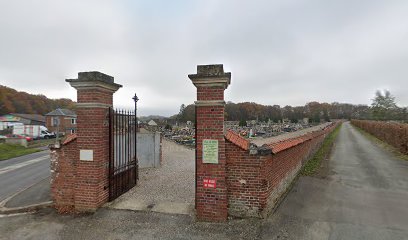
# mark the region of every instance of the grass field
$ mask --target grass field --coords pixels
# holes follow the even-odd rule
[[[35,148],[26,148],[23,146],[12,144],[8,144],[2,143],[4,144],[0,144],[0,161],[28,154],[40,151],[39,149]]]
[[[327,157],[340,130],[341,126],[341,124],[335,128],[323,142],[322,146],[320,148],[313,157],[313,158],[308,161],[302,170],[302,175],[304,175],[309,176],[314,175],[321,165],[322,161]]]

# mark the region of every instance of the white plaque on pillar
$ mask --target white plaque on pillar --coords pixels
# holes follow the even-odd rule
[[[80,153],[80,160],[85,161],[93,161],[93,150],[82,150],[81,148]]]
[[[207,163],[218,164],[218,140],[210,139],[204,139],[202,144],[203,148],[203,160],[202,158],[203,163]]]

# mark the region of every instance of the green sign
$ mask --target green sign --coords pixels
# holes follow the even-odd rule
[[[203,142],[203,163],[207,163],[218,164],[218,140],[206,139],[204,139]]]

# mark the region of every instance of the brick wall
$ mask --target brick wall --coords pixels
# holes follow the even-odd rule
[[[108,172],[109,150],[109,129],[107,123],[106,125],[107,119],[108,109],[104,108],[77,108],[77,114],[78,118],[77,120],[78,150],[82,149],[87,150],[93,150],[93,161],[78,161],[76,171],[77,184],[75,190],[76,197],[75,202],[76,208],[93,210],[99,207],[108,200]]]
[[[263,146],[258,150],[247,148],[242,144],[243,140],[232,139],[228,136],[226,143],[227,179],[228,213],[230,216],[243,217],[264,217],[273,209],[280,198],[288,189],[293,180],[294,180],[307,160],[319,149],[324,139],[334,129],[335,123],[325,129],[296,138],[283,141],[270,147]],[[273,153],[274,149],[279,150],[279,152]]]
[[[80,94],[79,92],[77,96],[77,100],[78,102],[87,103],[97,103],[112,104],[112,92],[109,90],[105,90],[99,89],[99,91],[95,92],[94,89],[81,89]]]
[[[77,140],[71,136],[69,137],[73,139],[69,139],[64,143],[62,148],[57,148],[53,147],[50,149],[51,155],[51,195],[54,205],[58,212],[63,213],[71,212],[75,211],[75,193],[74,193],[76,177],[75,165],[75,161],[79,158],[77,148]]]
[[[292,182],[298,174],[303,166],[314,154],[320,147],[327,134],[332,128],[331,128],[311,134],[306,137],[310,139],[297,145],[291,147],[276,154],[270,154],[260,157],[261,162],[261,175],[263,186],[261,197],[261,204],[260,214],[264,217],[273,209],[280,198],[287,190]]]
[[[75,133],[76,132],[76,117],[63,117],[63,120],[60,121],[64,122],[64,126],[63,131],[66,133],[64,134],[68,134]],[[75,119],[74,125],[73,123],[72,123],[72,119]],[[74,132],[71,132],[71,130],[74,130]]]
[[[228,205],[228,214],[232,216],[237,216],[241,217],[250,216],[257,216],[261,208],[261,192],[263,183],[261,177],[261,163],[259,155],[250,155],[248,151],[241,148],[227,140],[226,143],[226,156],[227,166],[226,164],[227,173]]]
[[[408,154],[408,124],[406,124],[391,122],[372,121],[364,120],[351,120],[352,124],[362,129],[378,138],[383,141],[397,148],[400,152],[404,154]]]

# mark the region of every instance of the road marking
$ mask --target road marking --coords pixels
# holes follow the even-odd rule
[[[30,165],[44,160],[49,159],[49,156],[45,155],[47,156],[44,156],[37,158],[24,162],[10,166],[0,169],[0,175],[17,169],[24,167],[28,165]]]
[[[34,213],[33,211],[31,212],[18,213],[10,214],[0,214],[0,218],[11,217],[17,216],[26,215]]]

